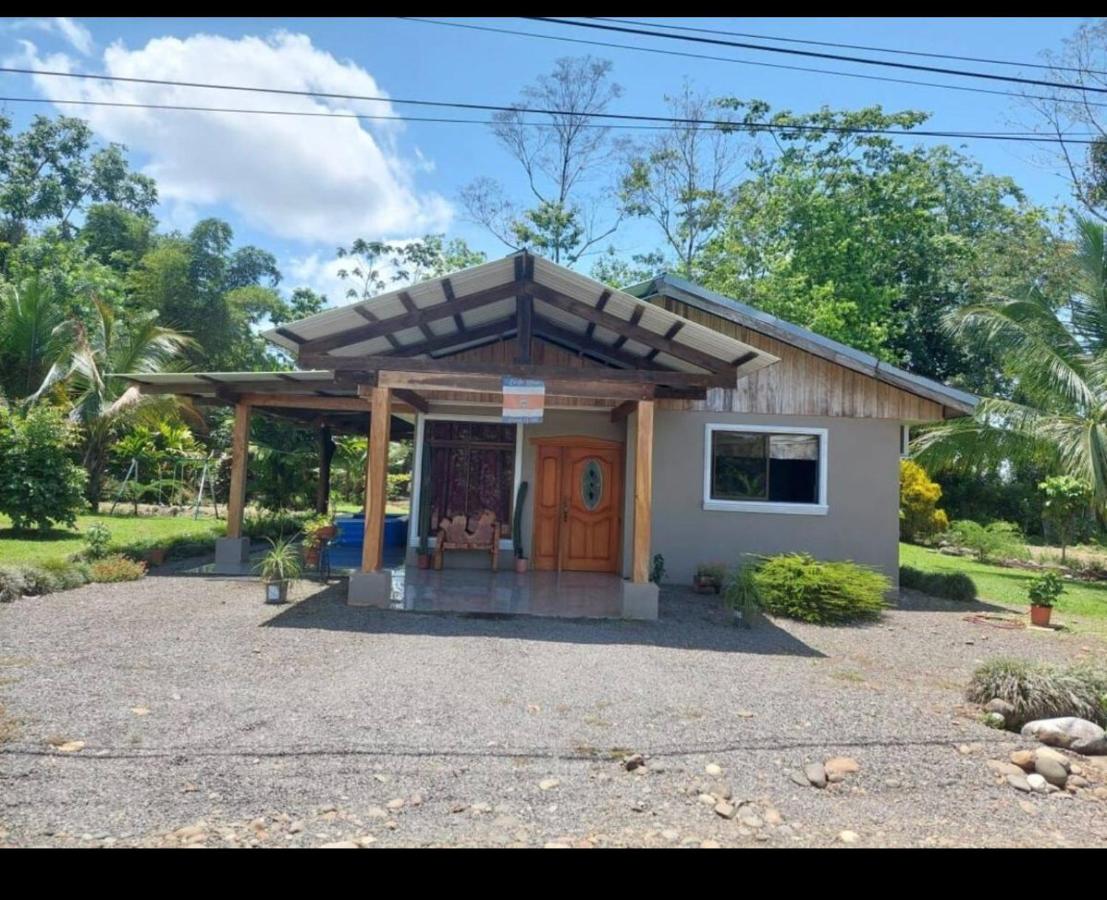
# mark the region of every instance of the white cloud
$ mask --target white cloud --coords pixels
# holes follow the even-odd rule
[[[31,29],[58,35],[82,55],[90,55],[94,49],[94,41],[90,31],[82,24],[68,17],[53,17],[51,18],[21,19],[14,22],[7,26],[8,30],[17,31]]]
[[[406,160],[398,150],[399,123],[377,121],[364,126],[356,119],[96,107],[78,107],[100,136],[123,143],[148,158],[145,171],[156,178],[163,201],[190,209],[226,203],[256,229],[287,239],[336,246],[360,236],[368,239],[445,230],[453,213],[449,203],[438,194],[419,192],[413,177],[426,166],[417,154]],[[289,90],[385,96],[372,75],[351,61],[341,61],[314,46],[308,36],[280,32],[267,38],[247,37],[236,40],[210,35],[155,39],[134,51],[117,42],[103,51],[103,73],[117,76],[261,86]],[[281,110],[392,115],[395,109],[386,101],[353,101],[154,85],[38,77],[35,84],[48,98]],[[25,54],[36,67],[73,70],[72,61],[60,54],[41,60],[32,44],[24,43]],[[61,106],[72,115],[74,106]]]

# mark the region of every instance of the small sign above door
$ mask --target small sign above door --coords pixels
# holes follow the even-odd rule
[[[502,421],[506,423],[523,424],[542,423],[545,398],[545,383],[541,380],[504,376],[502,385],[503,405]]]

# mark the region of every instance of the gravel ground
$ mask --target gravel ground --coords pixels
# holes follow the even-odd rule
[[[351,840],[361,845],[808,846],[1074,845],[1107,847],[1107,803],[1089,788],[1075,794],[1027,795],[997,782],[985,763],[1026,743],[980,725],[960,696],[973,665],[992,655],[1015,654],[1046,659],[1107,658],[1107,647],[1089,637],[1002,629],[965,620],[966,608],[914,594],[876,626],[837,629],[768,621],[749,631],[730,626],[714,601],[679,589],[663,591],[660,622],[594,622],[428,615],[347,608],[336,589],[302,585],[292,606],[265,607],[256,583],[160,576],[132,584],[99,585],[0,607],[0,699],[16,732],[0,749],[0,845],[41,846],[184,844],[310,846]],[[837,755],[855,758],[861,770],[823,791],[791,780],[802,765]],[[738,818],[726,820],[698,796],[731,794]],[[631,751],[647,755],[643,770],[628,773],[620,761]],[[1093,785],[1107,783],[1107,770],[1081,761]]]

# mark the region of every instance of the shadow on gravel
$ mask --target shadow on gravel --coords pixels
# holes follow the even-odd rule
[[[1008,613],[1012,612],[1009,608],[980,600],[965,602],[936,597],[910,589],[902,589],[899,601],[893,604],[893,608],[901,611],[936,612],[946,612],[968,614],[989,612],[998,613]]]
[[[748,629],[734,626],[716,598],[708,601],[689,591],[670,589],[662,590],[659,621],[651,622],[610,619],[571,619],[518,615],[489,615],[442,612],[418,612],[347,606],[345,582],[329,585],[300,601],[281,609],[261,627],[319,629],[379,634],[416,635],[447,637],[481,637],[583,644],[637,645],[748,654],[811,657],[825,656],[767,619]]]

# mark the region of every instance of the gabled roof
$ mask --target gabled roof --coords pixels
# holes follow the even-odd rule
[[[725,319],[901,389],[941,404],[961,413],[972,414],[979,399],[972,394],[898,368],[871,355],[764,312],[732,298],[710,290],[686,279],[666,272],[649,281],[622,289],[627,293],[646,300],[660,296],[671,298]]]
[[[346,363],[350,358],[402,356],[412,360],[434,359],[517,333],[517,297],[529,295],[533,304],[533,336],[579,349],[581,353],[609,365],[625,368],[637,367],[695,374],[729,369],[745,375],[778,361],[772,354],[524,251],[496,260],[321,313],[265,332],[263,336],[319,369],[327,367],[328,358]]]

